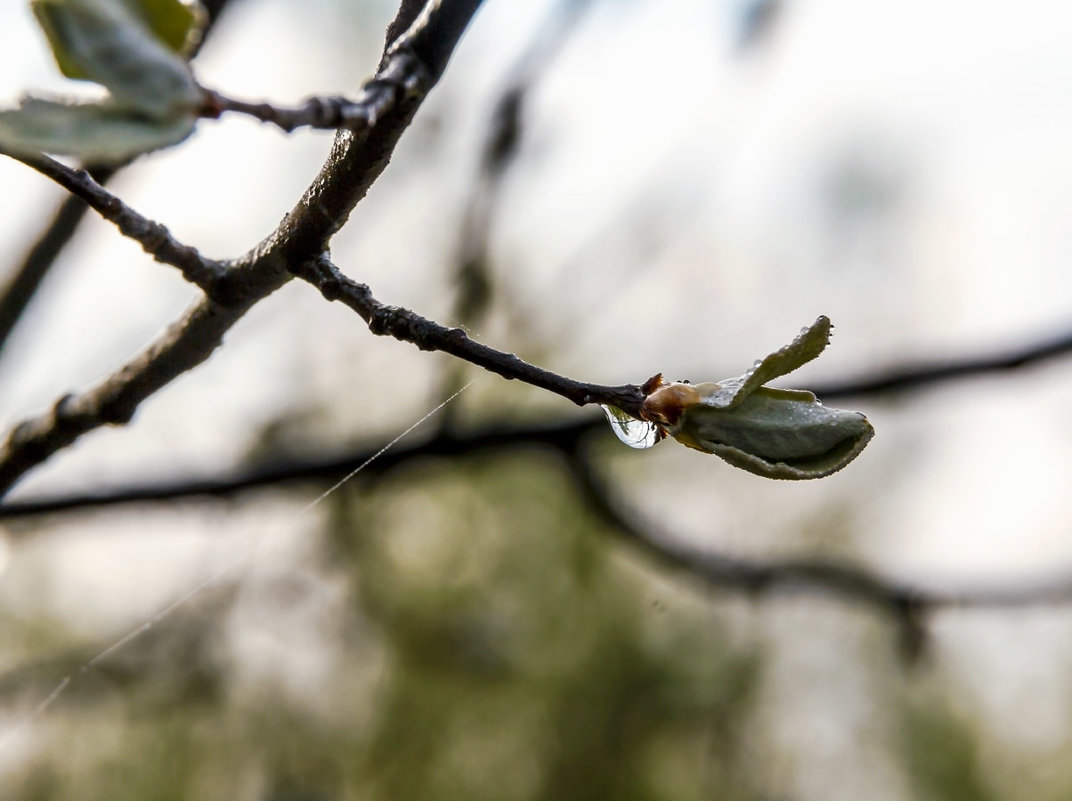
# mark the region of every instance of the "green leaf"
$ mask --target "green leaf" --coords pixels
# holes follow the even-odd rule
[[[776,378],[787,374],[819,356],[829,343],[832,325],[828,317],[820,316],[812,325],[801,329],[797,337],[788,345],[755,362],[752,368],[741,376],[719,382],[720,389],[705,401],[710,406],[730,408],[761,386]]]
[[[33,0],[31,6],[38,23],[46,37],[60,72],[66,77],[76,80],[95,80],[82,65],[77,46],[73,43],[66,29],[66,22],[68,18],[60,7],[62,3],[55,0]]]
[[[191,47],[199,41],[201,32],[207,19],[207,15],[202,5],[197,2],[186,3],[181,0],[119,0],[127,7],[131,14],[142,20],[153,34],[172,51],[181,54],[188,54]]]
[[[69,104],[27,97],[17,110],[0,111],[0,147],[13,152],[30,153],[46,152],[79,157],[87,161],[101,164],[118,163],[139,154],[178,143],[191,134],[197,121],[197,114],[178,112],[172,118],[149,117],[113,104]]]
[[[811,326],[804,329],[790,344],[756,362],[751,369],[739,377],[694,385],[682,382],[661,385],[649,394],[641,407],[641,417],[661,427],[663,431],[689,447],[718,456],[735,466],[764,477],[780,479],[807,479],[823,477],[843,468],[863,450],[875,431],[862,413],[825,407],[811,392],[768,388],[762,384],[790,372],[818,356],[827,346],[832,325],[827,317],[821,317]]]
[[[677,424],[669,432],[674,438],[690,447],[719,456],[733,465],[764,477],[782,479],[806,479],[824,477],[844,467],[860,453],[875,432],[862,413],[824,407],[811,392],[758,388],[730,409],[707,405],[704,393],[709,384],[696,386],[701,394],[700,402],[684,411]]]
[[[149,27],[129,10],[125,0],[33,0],[33,10],[48,39],[60,70],[68,77],[96,82],[106,87],[119,105],[138,110],[146,115],[169,119],[177,109],[194,110],[201,104],[201,92],[184,59],[158,38]]]

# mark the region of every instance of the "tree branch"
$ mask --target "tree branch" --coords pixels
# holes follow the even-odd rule
[[[152,345],[98,385],[78,395],[70,394],[59,399],[47,413],[20,423],[10,433],[0,449],[0,494],[10,488],[22,475],[89,431],[104,425],[122,425],[129,422],[141,402],[175,378],[206,360],[220,343],[224,334],[244,313],[248,307],[223,307],[204,297],[195,304]]]
[[[428,0],[435,7],[421,30],[408,29],[407,34],[389,47],[381,70],[366,84],[359,98],[368,105],[368,124],[360,130],[339,132],[328,160],[295,208],[262,243],[236,262],[212,283],[212,296],[201,299],[157,341],[103,382],[79,395],[68,395],[57,401],[50,412],[17,425],[0,448],[0,494],[4,493],[26,472],[95,427],[128,423],[141,402],[178,376],[205,360],[220,342],[224,333],[253,305],[291,279],[290,269],[320,254],[385,167],[396,144],[426,94],[435,83],[462,32],[479,5],[479,0]],[[71,184],[94,196],[95,190],[80,180]],[[51,172],[50,159],[39,164]],[[110,205],[106,197],[101,204],[107,211]],[[69,181],[62,170],[55,175]],[[436,45],[424,48],[431,38]]]
[[[217,91],[205,89],[206,105],[203,116],[217,117],[226,112],[240,113],[276,126],[288,133],[300,127],[332,130],[345,127],[358,127],[369,124],[369,109],[360,102],[341,97],[314,97],[306,99],[301,105],[287,108],[266,102],[250,102],[228,97]]]
[[[0,291],[0,356],[9,337],[59,254],[71,239],[89,207],[82,199],[76,196],[68,196],[60,204],[50,221],[27,252],[22,262],[13,272],[11,277]],[[216,24],[230,0],[207,0],[202,3],[207,13],[208,19],[197,47],[199,51]],[[103,187],[121,167],[88,166],[88,170],[92,178]]]
[[[144,501],[160,501],[200,495],[229,496],[247,489],[288,482],[334,480],[365,461],[382,447],[382,443],[365,449],[317,458],[285,460],[232,476],[187,480],[177,480],[149,486],[121,488],[109,491],[0,504],[0,519],[12,519],[62,511]],[[1059,343],[1072,340],[1072,335],[1022,348],[1013,354],[990,357],[967,356],[933,365],[907,365],[859,382],[845,381],[812,387],[821,398],[879,396],[888,391],[911,391],[973,376],[980,376],[1037,363],[1069,351],[1069,346],[1055,347]],[[423,445],[397,447],[377,460],[386,465],[425,455],[454,455],[472,449],[520,447],[529,444],[547,444],[569,451],[582,438],[595,431],[605,432],[608,423],[601,415],[572,420],[563,420],[529,426],[494,426],[460,435],[447,430]]]
[[[381,68],[399,53],[408,52],[421,61],[434,83],[438,81],[444,72],[457,43],[471,19],[481,4],[482,0],[418,0],[403,0],[398,14],[387,30],[387,43]]]
[[[407,310],[381,305],[364,285],[350,280],[325,258],[316,258],[386,164],[393,147],[446,62],[441,43],[424,28],[414,28],[419,22],[438,19],[454,4],[432,0],[387,50],[383,69],[360,96],[366,112],[353,115],[362,124],[340,134],[331,157],[304,197],[278,229],[225,274],[202,275],[203,259],[172,239],[163,228],[126,209],[85,175],[46,159],[33,165],[91,202],[104,215],[170,263],[198,261],[187,268],[227,300],[202,299],[155,344],[97,387],[81,395],[63,397],[48,414],[17,426],[0,451],[0,489],[7,489],[21,474],[94,427],[128,422],[139,403],[169,381],[209,357],[223,335],[248,308],[288,280],[292,271],[316,286],[328,300],[339,300],[362,316],[373,333],[390,335],[429,350],[442,350],[510,379],[515,378],[559,394],[578,404],[606,402],[635,413],[643,394],[635,384],[614,387],[586,384],[559,376],[473,341],[458,329],[448,329]],[[908,627],[917,627],[921,612],[954,606],[1013,605],[1066,602],[1072,598],[1072,582],[1063,581],[1031,587],[954,593],[933,592],[888,580],[851,566],[803,561],[762,564],[710,554],[673,541],[636,524],[633,514],[626,514],[578,452],[577,439],[594,424],[586,421],[572,425],[558,441],[546,431],[540,439],[571,455],[570,465],[595,509],[629,539],[663,561],[689,571],[712,585],[762,594],[777,590],[810,590],[866,602],[895,615]],[[1006,355],[903,370],[884,377],[819,389],[823,396],[856,395],[916,387],[969,375],[1018,367],[1072,350],[1072,336]],[[435,447],[475,449],[475,441],[441,434]],[[281,480],[278,472],[245,478],[248,486]],[[488,442],[520,441],[517,432],[489,435]],[[318,469],[342,469],[321,463],[302,466],[305,476]],[[456,7],[471,15],[477,4],[460,0]],[[220,495],[225,487],[219,482],[200,491]],[[444,29],[447,36],[457,29],[457,16]],[[5,516],[14,515],[16,506],[0,511]]]
[[[347,277],[325,257],[303,263],[294,274],[317,287],[326,300],[341,302],[356,312],[367,324],[373,334],[390,336],[413,344],[422,350],[446,352],[508,379],[516,379],[559,395],[579,405],[596,404],[610,404],[637,415],[645,394],[641,386],[631,384],[612,386],[584,383],[556,374],[523,361],[513,354],[503,352],[474,341],[461,328],[447,328],[404,308],[384,305],[373,297],[367,285],[358,283]]]

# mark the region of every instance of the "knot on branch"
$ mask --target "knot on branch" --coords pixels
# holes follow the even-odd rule
[[[53,404],[52,411],[52,415],[56,425],[59,428],[70,427],[72,419],[75,413],[74,405],[77,397],[72,393],[67,393],[62,396]]]
[[[470,338],[465,330],[459,327],[455,327],[447,330],[446,339],[451,343],[457,345],[461,345],[471,340]]]
[[[77,434],[79,427],[74,406],[77,397],[69,392],[57,400],[46,417],[22,422],[11,431],[4,450],[32,463],[47,457],[51,452],[50,439],[64,440],[73,433]]]
[[[197,249],[179,244],[172,236],[170,231],[164,224],[148,219],[132,220],[127,231],[121,224],[120,229],[123,233],[136,239],[141,243],[144,250],[161,262],[180,261],[177,265],[185,273],[198,266],[201,259]]]
[[[337,279],[331,277],[323,279],[318,286],[322,295],[327,301],[331,302],[339,300],[342,295],[342,285]]]
[[[202,271],[193,271],[193,274],[202,276],[203,281],[195,281],[204,291],[214,304],[227,309],[243,309],[259,299],[259,287],[251,280],[248,272],[233,267],[229,268],[217,262],[214,270],[210,268]]]
[[[375,127],[380,119],[390,112],[406,104],[419,102],[427,93],[434,83],[431,73],[425,64],[410,51],[402,51],[393,55],[380,72],[365,83],[356,100],[338,109],[339,125],[358,130]]]
[[[11,431],[4,450],[9,461],[25,460],[34,463],[48,457],[50,450],[38,435],[39,427],[34,421],[26,421],[19,424]]]
[[[394,306],[380,306],[371,313],[368,323],[369,328],[372,333],[378,335],[391,335],[397,338],[400,325],[404,325],[404,320],[401,314],[401,308]]]
[[[128,424],[132,420],[137,408],[137,404],[127,400],[115,399],[111,401],[101,404],[98,416],[101,422],[105,424],[119,426]]]

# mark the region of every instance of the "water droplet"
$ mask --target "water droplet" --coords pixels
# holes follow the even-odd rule
[[[607,405],[602,405],[612,429],[618,438],[628,446],[637,449],[644,449],[652,447],[658,440],[658,432],[655,424],[637,419],[615,407]]]

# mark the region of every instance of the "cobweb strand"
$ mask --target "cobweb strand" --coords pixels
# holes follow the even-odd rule
[[[0,740],[0,754],[4,753],[26,729],[46,714],[50,707],[84,674],[131,643],[190,602],[208,588],[249,560],[256,552],[264,535],[262,533],[250,547],[186,591],[166,606],[96,654],[75,670],[65,675],[47,695]],[[344,477],[280,523],[271,533],[281,533],[289,529],[299,520],[354,478],[413,431],[453,401],[472,385],[470,381],[417,420]]]

